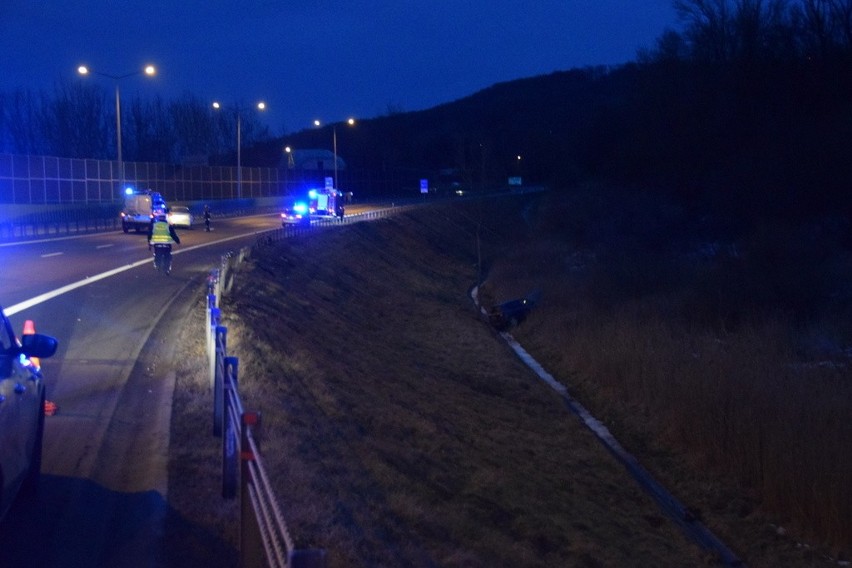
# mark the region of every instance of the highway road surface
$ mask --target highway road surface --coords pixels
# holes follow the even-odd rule
[[[159,530],[168,509],[167,471],[169,428],[174,375],[168,364],[171,332],[196,305],[193,301],[222,254],[255,242],[259,233],[279,229],[280,221],[276,214],[216,220],[210,233],[200,228],[178,231],[182,244],[176,248],[170,277],[153,270],[145,234],[115,232],[0,245],[0,300],[16,329],[21,330],[25,320],[34,320],[36,331],[57,337],[61,345],[55,357],[41,362],[46,378],[48,399],[59,404],[59,413],[46,418],[42,479],[38,500],[17,509],[0,524],[0,567],[40,567],[157,566]]]

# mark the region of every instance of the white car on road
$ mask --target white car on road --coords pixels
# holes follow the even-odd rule
[[[168,222],[175,227],[192,228],[194,221],[193,216],[188,207],[184,206],[171,206],[168,212]]]

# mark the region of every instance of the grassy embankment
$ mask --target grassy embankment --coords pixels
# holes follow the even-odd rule
[[[806,566],[822,557],[816,548],[805,549],[769,526],[771,520],[842,549],[847,540],[849,448],[831,441],[851,439],[842,411],[849,408],[850,391],[845,366],[802,365],[801,331],[767,300],[760,311],[729,278],[754,279],[747,260],[677,255],[667,218],[633,203],[613,212],[612,202],[575,195],[564,204],[550,197],[521,209],[503,203],[426,210],[384,221],[362,224],[258,248],[242,269],[235,292],[223,304],[232,352],[241,356],[242,392],[248,407],[264,411],[264,455],[276,481],[288,522],[300,545],[328,548],[332,565],[525,566],[695,565],[707,561],[658,511],[547,388],[537,382],[478,319],[466,294],[481,269],[490,275],[482,294],[487,301],[508,299],[540,287],[543,303],[514,334],[626,444],[752,566]],[[188,378],[175,411],[209,415],[209,409],[192,400],[205,391],[203,380]],[[202,515],[177,497],[177,510],[213,532],[228,507]],[[175,497],[193,492],[175,486]],[[222,538],[234,543],[232,528]]]

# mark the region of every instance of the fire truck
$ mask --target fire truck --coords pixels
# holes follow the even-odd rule
[[[125,192],[124,201],[124,207],[120,213],[122,225],[122,230],[127,234],[131,228],[138,232],[147,231],[151,222],[152,217],[159,212],[165,213],[167,210],[166,202],[160,193],[149,190],[139,191],[128,188]]]
[[[337,189],[330,187],[326,187],[321,189],[311,189],[308,193],[308,207],[310,215],[315,216],[333,216],[341,218],[344,216],[344,201],[342,193]]]

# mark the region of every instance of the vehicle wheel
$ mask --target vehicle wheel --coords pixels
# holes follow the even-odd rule
[[[21,493],[26,496],[32,496],[37,493],[41,472],[45,415],[44,413],[45,395],[43,390],[39,405],[36,437],[30,458],[30,463],[28,471],[21,488]]]

